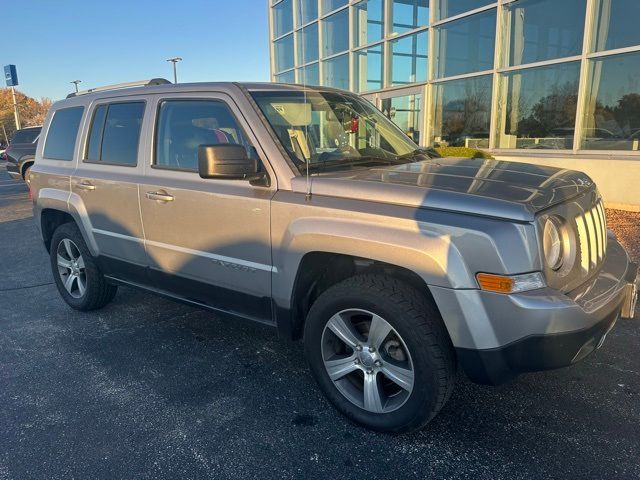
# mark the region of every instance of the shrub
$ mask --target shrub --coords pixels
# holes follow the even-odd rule
[[[472,148],[462,147],[455,147],[450,146],[446,147],[436,147],[435,149],[438,153],[444,157],[458,157],[475,158],[494,159],[489,153],[482,150]]]

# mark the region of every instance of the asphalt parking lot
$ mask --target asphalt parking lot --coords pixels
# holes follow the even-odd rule
[[[48,259],[31,218],[31,206],[24,183],[10,180],[0,165],[0,480],[47,478],[279,478],[490,478],[640,478],[640,348],[639,319],[619,322],[600,351],[569,369],[527,375],[499,388],[476,386],[461,375],[451,401],[425,431],[403,436],[376,434],[350,424],[332,409],[316,387],[305,365],[301,344],[279,340],[273,331],[263,326],[217,319],[214,315],[134,290],[121,287],[114,303],[97,312],[81,313],[70,310],[57,294],[48,266]]]

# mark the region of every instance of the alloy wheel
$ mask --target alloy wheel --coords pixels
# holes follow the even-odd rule
[[[410,396],[414,385],[414,369],[412,359],[404,341],[393,327],[380,316],[362,309],[348,309],[339,312],[329,319],[324,329],[321,340],[322,356],[325,368],[330,378],[340,393],[352,403],[369,412],[380,414],[394,411],[401,407]]]
[[[58,244],[57,253],[57,261],[58,271],[64,287],[71,296],[75,298],[81,298],[85,293],[87,284],[85,266],[84,260],[78,247],[72,240],[65,238]]]

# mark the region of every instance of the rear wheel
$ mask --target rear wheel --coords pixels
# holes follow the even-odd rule
[[[74,223],[66,223],[57,228],[53,235],[50,250],[50,258],[52,271],[58,291],[67,304],[75,309],[84,311],[102,308],[113,299],[117,291],[117,287],[108,283],[104,277],[88,249],[78,228]]]
[[[437,414],[449,398],[455,381],[456,371],[454,351],[438,311],[426,297],[404,282],[382,275],[361,275],[336,284],[321,295],[310,310],[305,327],[305,351],[311,370],[322,390],[336,408],[349,418],[372,429],[388,432],[405,432],[421,428]]]

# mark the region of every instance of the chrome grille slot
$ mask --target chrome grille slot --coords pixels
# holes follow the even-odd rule
[[[600,265],[606,252],[606,241],[607,241],[605,212],[601,201],[598,201],[595,206],[577,216],[575,220],[578,237],[580,252],[580,264],[583,276],[588,274]]]

